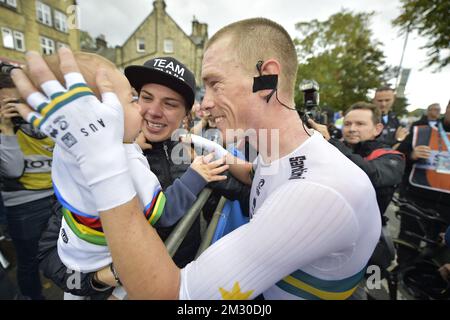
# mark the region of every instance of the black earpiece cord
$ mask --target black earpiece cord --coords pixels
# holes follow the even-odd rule
[[[297,109],[295,107],[293,108],[290,107],[285,104],[279,100],[278,95],[278,91],[276,88],[268,97],[268,100],[266,101],[269,101],[274,92],[277,100],[282,106],[289,110],[293,111],[297,111]],[[304,120],[303,118],[302,121],[302,125],[305,132],[310,138],[311,136],[311,135],[306,129],[305,125],[305,121],[307,121],[307,115]]]

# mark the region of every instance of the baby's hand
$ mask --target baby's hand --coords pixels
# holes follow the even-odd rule
[[[147,142],[146,138],[143,132],[141,132],[138,137],[137,137],[135,142],[141,147],[142,151],[148,150],[152,149],[152,145],[148,143]]]
[[[195,158],[190,167],[200,175],[208,182],[222,181],[227,179],[227,176],[220,174],[229,169],[229,165],[224,165],[225,159],[221,158],[215,161],[210,162],[213,158],[215,154],[211,153],[206,156],[199,156]]]

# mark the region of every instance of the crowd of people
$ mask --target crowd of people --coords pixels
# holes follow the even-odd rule
[[[396,91],[387,86],[377,89],[373,100],[346,106],[341,121],[333,128],[298,115],[294,100],[298,62],[295,47],[287,31],[270,19],[256,18],[236,22],[219,30],[207,43],[202,68],[203,91],[199,96],[194,75],[182,62],[172,57],[156,57],[140,65],[128,66],[123,74],[108,61],[96,55],[60,49],[57,56],[43,58],[33,51],[26,55],[26,66],[1,75],[0,104],[2,203],[9,235],[13,241],[17,257],[17,277],[21,298],[44,299],[39,270],[65,292],[64,299],[351,299],[365,278],[367,265],[374,264],[386,269],[393,263],[406,263],[408,252],[399,251],[393,257],[385,248],[393,246],[385,213],[395,193],[405,200],[436,211],[450,226],[450,101],[442,118],[439,104],[431,104],[422,119],[405,129],[392,111]],[[202,222],[209,223],[221,196],[236,202],[249,221],[217,241],[196,258],[202,237]],[[167,252],[164,242],[204,188],[212,189],[212,194],[173,258]],[[414,242],[407,231],[416,228],[415,221],[402,216],[399,238]],[[440,273],[447,282],[450,272],[450,253],[449,249],[444,252]],[[435,233],[444,243],[450,243],[450,228],[446,234]],[[75,286],[71,284],[72,271],[79,272],[80,282]]]

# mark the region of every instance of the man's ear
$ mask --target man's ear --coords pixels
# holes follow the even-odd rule
[[[380,135],[384,128],[384,125],[381,123],[379,123],[375,125],[376,135],[376,136]]]
[[[265,61],[260,65],[260,69],[258,70],[260,74],[257,76],[277,75],[278,77],[281,71],[281,66],[279,62],[277,60],[273,59],[269,59]],[[277,89],[277,87],[269,89],[263,90],[258,91],[258,95],[262,98],[266,99],[267,96],[271,94],[274,89]],[[276,83],[279,85],[279,82]]]

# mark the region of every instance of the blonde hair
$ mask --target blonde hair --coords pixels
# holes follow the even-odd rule
[[[287,31],[280,25],[268,19],[262,18],[253,18],[233,23],[221,29],[208,41],[205,51],[215,43],[224,38],[229,37],[231,41],[230,47],[235,49],[236,57],[244,70],[250,74],[256,73],[256,65],[259,60],[265,61],[272,58],[277,60],[281,66],[281,73],[279,76],[279,89],[293,96],[298,66],[297,53],[293,42]]]

